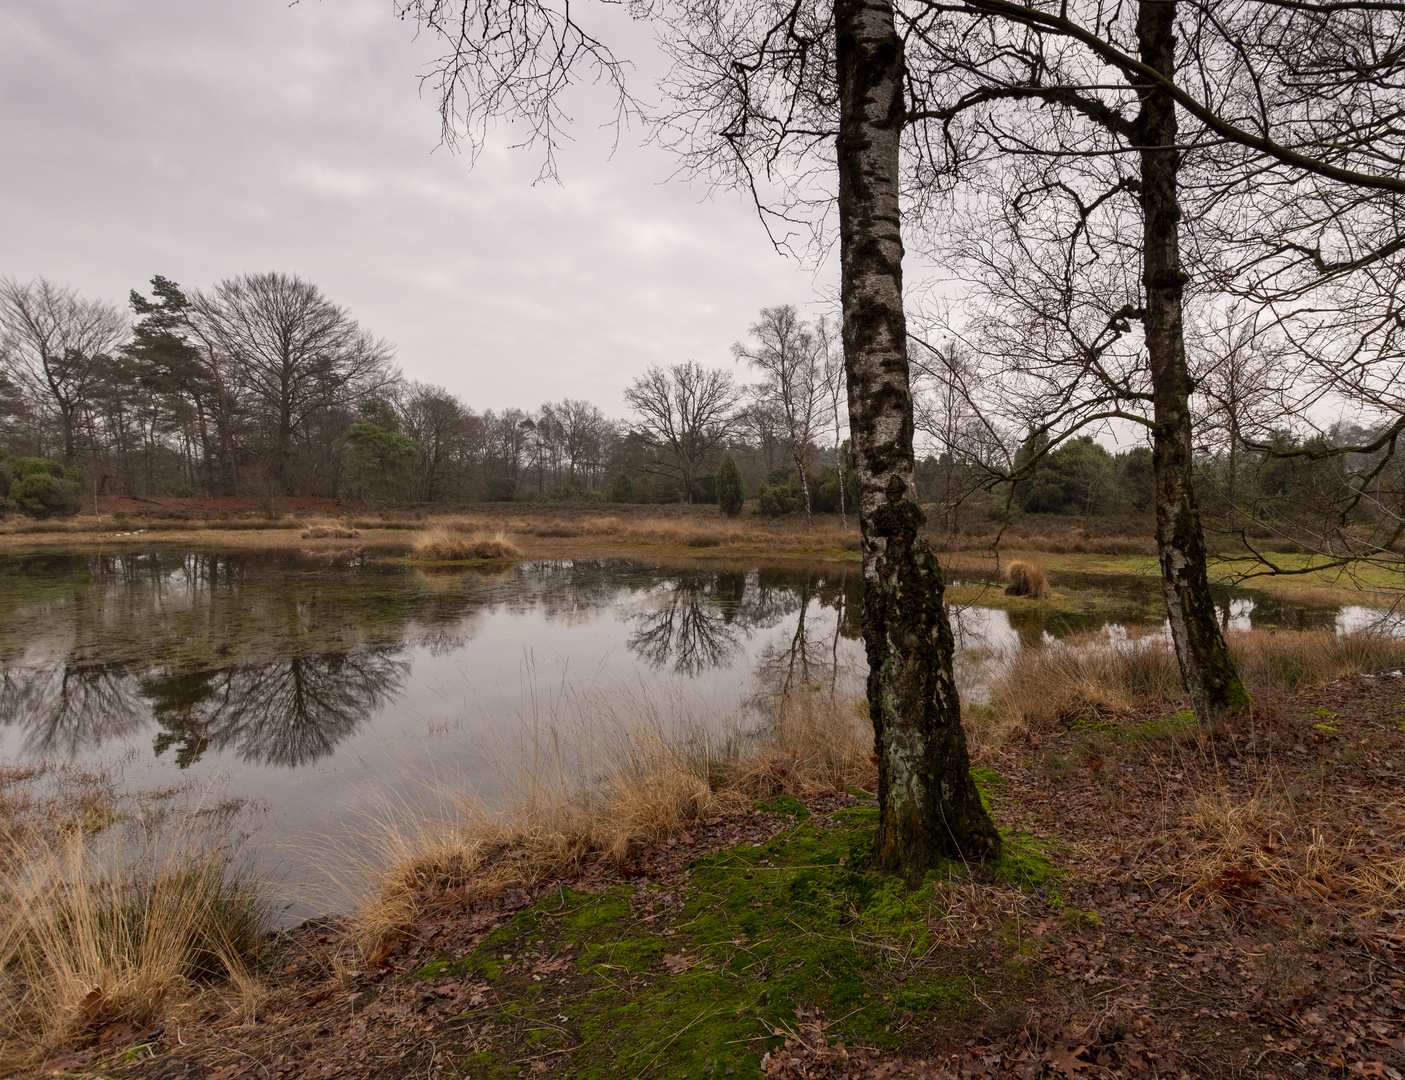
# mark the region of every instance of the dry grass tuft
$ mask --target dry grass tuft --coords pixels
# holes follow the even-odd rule
[[[1062,722],[1092,714],[1127,712],[1151,703],[1183,704],[1184,693],[1175,656],[1164,634],[1154,631],[1140,637],[1114,637],[1104,632],[1070,637],[1018,655],[1013,661],[996,669],[990,677],[990,708],[978,711],[977,721],[992,729],[979,733],[982,743],[996,743],[1020,731],[1047,730]],[[1295,692],[1344,677],[1405,667],[1405,640],[1378,634],[1336,634],[1329,631],[1279,631],[1253,630],[1228,634],[1230,652],[1250,693],[1256,697]]]
[[[479,531],[469,535],[453,527],[438,525],[416,535],[412,545],[415,556],[420,559],[434,561],[459,561],[475,559],[513,559],[521,557],[521,552],[502,530],[490,534],[484,531]]]
[[[1339,634],[1328,631],[1271,631],[1259,629],[1231,634],[1228,640],[1232,656],[1250,693],[1292,693],[1341,678],[1398,669],[1405,666],[1405,639],[1370,632]]]
[[[623,863],[644,846],[664,840],[708,817],[749,806],[754,799],[784,793],[808,795],[875,783],[867,715],[846,697],[804,693],[774,702],[760,731],[718,733],[715,718],[690,714],[687,706],[653,689],[633,695],[596,693],[575,701],[566,713],[523,727],[536,735],[504,758],[505,791],[491,801],[460,784],[432,784],[428,797],[416,804],[385,805],[368,828],[357,828],[356,849],[336,854],[337,878],[359,907],[353,922],[363,947],[370,951],[409,922],[421,903],[438,889],[463,887],[489,895],[503,888],[528,887],[572,873],[594,858]]]
[[[1042,567],[1020,560],[1015,560],[1010,563],[1007,573],[1009,583],[1004,591],[1008,595],[1041,599],[1047,595],[1048,585],[1046,574]]]
[[[0,1069],[24,1069],[67,1038],[114,1021],[146,1027],[191,1004],[210,985],[231,986],[247,998],[258,994],[252,972],[271,921],[272,907],[261,885],[238,868],[233,827],[235,805],[212,807],[165,792],[139,798],[118,796],[109,776],[52,768],[26,774],[11,771],[0,776],[0,951],[8,959],[0,991]]]
[[[1376,913],[1405,903],[1405,858],[1371,854],[1373,831],[1380,832],[1381,819],[1327,787],[1309,790],[1264,766],[1252,795],[1244,798],[1222,789],[1203,792],[1142,840],[1144,877],[1148,884],[1174,880],[1179,888],[1166,898],[1171,903],[1240,902],[1273,888],[1302,900],[1352,903],[1361,913]]]
[[[1183,694],[1176,657],[1162,635],[1153,632],[1141,637],[1114,638],[1105,633],[1079,635],[1052,642],[1039,649],[1022,651],[995,672],[991,682],[988,722],[995,722],[1001,735],[1024,731],[1046,730],[1069,719],[1096,712],[1123,712],[1152,700],[1177,701]]]
[[[355,538],[360,535],[358,531],[343,522],[333,521],[304,522],[301,539],[322,539],[326,538],[345,539]]]

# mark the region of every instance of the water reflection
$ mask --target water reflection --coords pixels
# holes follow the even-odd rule
[[[160,554],[51,557],[5,560],[0,598],[0,724],[16,733],[23,753],[73,757],[148,732],[155,755],[186,769],[208,755],[230,755],[247,764],[297,769],[325,758],[407,695],[418,654],[474,665],[475,641],[494,618],[527,613],[562,628],[608,621],[630,652],[652,668],[693,678],[740,664],[755,634],[788,625],[783,644],[760,647],[762,663],[775,668],[786,688],[798,679],[808,683],[837,666],[839,639],[857,635],[861,579],[853,566],[816,571],[740,568],[670,570],[595,559],[529,563],[493,571],[440,573],[370,561],[326,565],[288,555]],[[823,620],[823,637],[811,632]]]
[[[472,688],[516,673],[523,638],[574,662],[587,635],[602,659],[619,646],[646,670],[737,686],[759,673],[763,691],[784,693],[797,686],[834,685],[843,662],[861,663],[862,575],[854,564],[774,568],[714,564],[668,568],[605,560],[530,562],[484,571],[441,572],[370,560],[331,564],[282,555],[148,553],[113,556],[46,556],[0,559],[0,725],[10,733],[8,746],[26,754],[71,757],[148,739],[157,758],[187,768],[210,756],[279,769],[302,768],[329,758],[375,724],[423,714],[426,685],[455,676]],[[1065,596],[1087,590],[1084,609],[1018,605],[1007,611],[972,605],[954,611],[960,653],[1000,656],[1110,624],[1159,624],[1164,618],[1154,580],[1060,574],[1057,584]],[[1225,625],[1323,625],[1349,631],[1380,615],[1367,609],[1311,610],[1267,598],[1228,594],[1220,607]]]
[[[292,658],[263,664],[246,663],[212,671],[152,674],[138,683],[160,730],[153,743],[157,757],[175,747],[175,761],[183,768],[199,760],[206,750],[233,751],[245,762],[291,767],[306,765],[330,754],[340,742],[355,733],[371,714],[400,694],[411,666],[394,651],[367,651]]]

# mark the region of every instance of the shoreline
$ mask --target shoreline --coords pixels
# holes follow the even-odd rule
[[[556,518],[544,517],[541,522],[497,518],[473,516],[447,520],[465,529],[501,529],[529,560],[585,558],[627,559],[642,562],[713,564],[719,562],[860,563],[856,529],[842,532],[836,522],[811,534],[795,522],[779,528],[771,522],[744,518],[621,522],[610,515],[599,515],[576,535],[554,535]],[[417,565],[422,561],[405,558],[417,532],[446,519],[388,523],[351,522],[357,534],[351,538],[302,536],[313,520],[280,522],[126,522],[95,529],[81,518],[71,526],[42,531],[27,523],[22,530],[0,528],[0,557],[44,554],[119,554],[150,551],[277,553],[329,558],[363,552]],[[1349,568],[1240,578],[1249,561],[1221,556],[1210,559],[1211,582],[1309,606],[1350,605],[1387,609],[1399,603],[1405,584],[1378,566],[1364,566],[1356,577]],[[1053,575],[1057,593],[1059,575],[1156,578],[1160,562],[1153,555],[1047,550],[1048,540],[1013,537],[1000,548],[1000,566],[1016,558],[1034,562]],[[998,578],[992,550],[933,537],[948,575],[975,574],[985,579],[977,584],[951,583],[948,588],[953,603],[970,603],[980,593],[988,606],[1045,607],[1052,610],[1058,601],[1007,600],[989,585]],[[1308,564],[1310,555],[1275,556],[1290,572]]]

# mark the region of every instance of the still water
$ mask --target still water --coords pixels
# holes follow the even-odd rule
[[[491,790],[503,748],[566,697],[601,691],[675,695],[700,716],[744,716],[762,689],[831,679],[837,669],[863,670],[859,618],[863,582],[855,564],[761,566],[716,562],[665,567],[618,560],[531,561],[485,570],[438,572],[366,557],[333,563],[294,555],[145,553],[116,555],[47,555],[0,559],[0,759],[121,763],[126,784],[156,788],[184,780],[221,785],[261,808],[261,831],[290,841],[329,834],[362,809],[371,790],[411,788],[424,775],[458,775]],[[1055,584],[1100,600],[1081,613],[1010,612],[975,604],[956,612],[962,650],[1007,653],[1082,631],[1159,621],[1157,583],[1133,576],[1064,574]],[[1230,626],[1342,627],[1350,612],[1307,608],[1243,594],[1225,594]]]

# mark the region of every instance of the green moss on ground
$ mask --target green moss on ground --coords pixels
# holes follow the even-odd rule
[[[744,845],[696,861],[685,885],[620,885],[598,896],[566,889],[519,915],[483,942],[471,956],[421,968],[424,977],[459,975],[488,983],[487,1005],[462,1017],[465,1023],[494,1025],[492,1047],[457,1060],[458,1076],[516,1077],[528,1061],[544,1059],[575,1077],[758,1077],[761,1054],[782,1044],[778,1032],[795,1029],[797,1009],[818,1009],[834,1022],[830,1039],[875,1048],[896,1047],[915,1029],[985,1015],[973,997],[989,977],[975,974],[954,951],[933,947],[932,922],[941,915],[941,881],[975,872],[1036,886],[1054,873],[1039,846],[1015,838],[997,864],[976,872],[954,864],[932,873],[915,890],[868,868],[877,813],[872,806],[813,816],[794,799],[783,798],[765,808],[789,815],[790,826],[761,847]],[[1015,963],[1009,973],[1015,982],[1026,977]]]

